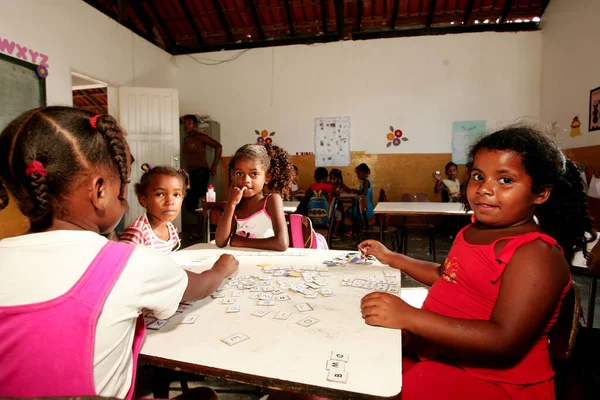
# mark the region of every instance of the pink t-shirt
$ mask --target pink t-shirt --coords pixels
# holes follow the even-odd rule
[[[180,240],[175,226],[170,221],[167,225],[169,232],[169,239],[165,241],[157,237],[152,228],[145,213],[129,225],[120,235],[119,241],[133,244],[142,245],[167,254],[177,250],[180,245]]]

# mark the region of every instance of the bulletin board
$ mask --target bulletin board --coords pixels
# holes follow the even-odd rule
[[[38,66],[0,53],[0,131],[4,129],[8,124],[12,120],[24,112],[30,109],[46,105],[46,96],[45,79],[40,77],[37,72]]]
[[[345,117],[321,117],[315,118],[315,166],[350,166],[350,154],[351,117],[347,116]]]

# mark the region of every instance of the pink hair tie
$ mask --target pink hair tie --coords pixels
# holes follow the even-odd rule
[[[97,129],[97,122],[98,118],[102,115],[98,114],[90,118],[90,122],[91,126],[95,129]]]
[[[47,172],[44,167],[39,161],[35,160],[29,163],[26,168],[25,172],[26,176],[30,176],[34,173],[36,173],[44,177],[48,176]]]

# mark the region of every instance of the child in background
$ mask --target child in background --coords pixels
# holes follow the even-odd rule
[[[366,163],[362,163],[355,168],[355,171],[357,177],[361,182],[360,186],[358,190],[353,190],[351,191],[359,196],[365,196],[367,206],[366,215],[367,220],[374,216],[373,191],[373,185],[372,181],[369,177],[370,173],[370,169]],[[359,211],[357,206],[355,206],[348,211],[354,221],[360,216]],[[352,229],[346,233],[346,236],[353,236]]]
[[[141,308],[151,309],[158,319],[168,318],[175,313],[180,302],[206,297],[237,269],[237,260],[229,255],[222,256],[210,270],[198,274],[183,270],[169,257],[146,248],[110,241],[100,235],[111,231],[120,220],[127,206],[126,194],[131,162],[129,147],[122,131],[112,117],[70,107],[43,107],[26,112],[10,123],[0,135],[0,179],[16,199],[22,212],[30,221],[30,231],[24,235],[0,240],[0,279],[3,283],[0,304],[0,397],[41,397],[98,396],[132,399],[137,359],[145,331]],[[6,191],[0,183],[0,194]]]
[[[328,172],[326,168],[322,167],[315,168],[314,177],[315,182],[310,185],[304,197],[303,201],[298,208],[298,212],[303,214],[309,217],[314,228],[324,228],[328,227],[329,221],[329,211],[333,190],[333,186],[327,182],[328,176]]]
[[[445,172],[448,178],[443,180],[437,170],[433,175],[436,180],[434,187],[434,192],[436,193],[442,192],[442,202],[460,202],[460,183],[457,177],[458,173],[458,166],[453,162],[448,162],[445,167]]]
[[[431,287],[421,309],[413,308],[394,295],[381,293],[367,294],[360,304],[366,324],[402,329],[408,334],[403,353],[402,399],[458,398],[517,399],[555,399],[553,373],[548,350],[548,334],[557,318],[563,298],[572,285],[568,266],[576,251],[586,252],[586,244],[595,237],[587,210],[585,195],[577,168],[551,140],[530,127],[510,127],[482,138],[470,150],[467,167],[469,171],[465,206],[474,211],[474,223],[460,231],[443,265],[417,260],[389,251],[379,242],[368,240],[358,246],[365,254],[374,255],[380,261],[404,272],[414,279]]]
[[[128,226],[120,235],[120,241],[133,244],[146,246],[167,254],[177,250],[180,246],[180,241],[176,227],[172,223],[180,213],[184,197],[189,186],[189,177],[185,170],[175,168],[168,166],[158,166],[154,167],[149,164],[145,163],[141,167],[144,173],[134,188],[140,205],[147,210],[145,214],[139,217]]]
[[[341,170],[335,168],[330,171],[329,176],[329,181],[333,188],[333,192],[332,193],[334,197],[338,196],[342,193],[351,192],[350,188],[344,184],[343,179],[343,175]],[[334,214],[334,226],[332,231],[331,240],[341,240],[338,233],[343,218],[344,212],[343,204],[339,202]]]
[[[288,248],[289,242],[287,227],[283,207],[283,197],[287,197],[293,177],[294,171],[288,153],[282,148],[268,144],[248,144],[239,148],[229,163],[229,168],[233,175],[228,202],[217,228],[215,240],[218,246],[249,247],[270,250],[284,251]],[[266,184],[271,193],[265,196],[263,190]]]

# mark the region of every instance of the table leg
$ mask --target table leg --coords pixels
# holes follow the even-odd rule
[[[384,235],[384,221],[386,217],[386,215],[385,214],[381,214],[380,217],[380,241],[383,245]]]
[[[595,305],[597,286],[597,278],[593,276],[590,276],[590,289],[588,306],[587,325],[588,328],[593,328],[594,315],[595,309]]]

